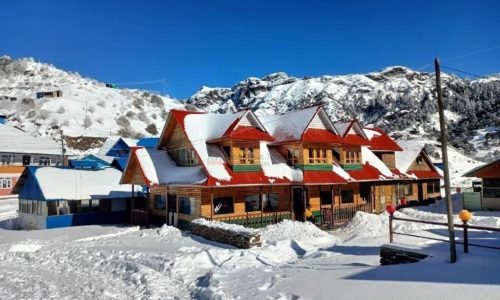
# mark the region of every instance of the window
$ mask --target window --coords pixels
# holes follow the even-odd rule
[[[31,156],[29,155],[23,155],[22,157],[22,161],[23,165],[30,165],[31,161]]]
[[[295,166],[299,161],[299,150],[297,149],[287,149],[287,164],[290,166]]]
[[[330,191],[320,191],[320,201],[321,205],[331,205],[332,203],[332,192]]]
[[[427,182],[427,193],[439,193],[440,191],[440,185],[439,181],[434,181],[436,182]]]
[[[326,149],[319,149],[309,148],[309,159],[308,159],[310,164],[323,164],[327,163],[327,160]]]
[[[419,156],[417,156],[416,160],[416,164],[419,165],[423,164],[423,158],[420,154]]]
[[[342,204],[350,204],[354,203],[354,192],[351,190],[342,190],[341,193],[341,200]]]
[[[263,203],[262,202],[263,210],[264,212],[277,211],[278,211],[278,205],[279,203],[278,194],[264,194],[262,199]]]
[[[198,160],[195,152],[194,149],[190,148],[182,148],[180,149],[174,150],[169,152],[169,153],[179,166],[189,166],[198,165]]]
[[[189,215],[194,214],[194,197],[179,196],[179,213],[183,214],[187,214]]]
[[[50,157],[48,157],[40,156],[39,159],[39,165],[47,166],[50,165],[51,160]]]
[[[229,146],[222,146],[222,149],[226,156],[230,161],[231,158],[231,147]]]
[[[168,198],[164,195],[155,194],[154,197],[154,209],[161,210],[167,209],[166,208],[166,198]]]
[[[10,189],[12,186],[12,178],[10,177],[0,177],[0,189]]]
[[[345,152],[345,163],[348,164],[359,164],[361,163],[361,159],[359,151],[354,149],[346,149]]]
[[[1,157],[1,161],[2,165],[9,165],[14,163],[14,155],[2,155]]]
[[[253,164],[255,163],[254,158],[254,148],[250,147],[251,148],[244,148],[244,147],[239,149],[239,154],[240,164]]]
[[[214,213],[217,214],[227,214],[234,213],[234,206],[233,197],[216,197],[218,198],[214,198]]]
[[[253,194],[255,195],[252,195],[245,197],[245,211],[248,212],[256,211],[260,211],[260,198],[258,194]]]
[[[408,196],[413,195],[413,184],[409,183],[410,184],[404,184],[403,187],[403,195]]]

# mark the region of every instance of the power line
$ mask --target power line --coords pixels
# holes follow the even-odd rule
[[[467,53],[459,55],[446,59],[442,59],[441,62],[448,62],[452,61],[471,56],[491,51],[495,50],[500,49],[500,45],[496,45],[488,48],[477,50]],[[416,68],[417,71],[421,71],[434,66],[434,64],[430,63],[431,64],[426,64]]]
[[[486,76],[478,75],[465,71],[458,69],[441,65],[441,69],[442,68],[454,71],[465,74],[475,77],[480,78],[487,78]]]

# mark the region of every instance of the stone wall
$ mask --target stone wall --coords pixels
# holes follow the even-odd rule
[[[230,230],[213,227],[199,224],[192,222],[190,228],[191,226],[191,233],[198,235],[207,239],[234,246],[238,248],[246,249],[261,246],[261,242],[260,233],[257,232],[252,234],[248,233],[235,232]]]

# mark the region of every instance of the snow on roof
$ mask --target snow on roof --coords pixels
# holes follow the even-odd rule
[[[198,154],[200,159],[205,167],[210,176],[222,181],[230,181],[231,177],[225,168],[224,153],[216,145],[207,144],[207,140],[213,140],[222,137],[227,130],[231,125],[245,114],[245,110],[234,114],[190,114],[185,117],[184,122],[184,128],[188,138]]]
[[[119,185],[122,173],[114,168],[108,168],[100,170],[87,170],[52,167],[40,167],[38,168],[33,168],[33,173],[46,200],[60,200],[58,199],[71,200],[102,199],[121,198],[127,198],[131,196],[131,185]]]
[[[336,122],[338,123],[334,123],[334,126],[342,137],[343,136],[347,133],[346,132],[352,123],[350,122]]]
[[[343,178],[347,180],[351,180],[352,178],[349,173],[345,171],[342,167],[338,165],[334,162],[333,164],[332,171],[336,173]]]
[[[116,144],[120,137],[108,137],[99,150],[97,154],[101,156],[106,156],[106,155],[112,147]]]
[[[361,148],[362,158],[362,162],[363,164],[367,163],[376,168],[376,169],[380,171],[380,173],[386,177],[392,177],[390,178],[397,177],[397,176],[391,172],[391,170],[387,167],[385,163],[378,158],[373,152],[368,149],[368,147],[362,146]]]
[[[130,147],[136,145],[138,140],[128,138],[124,138],[116,136],[110,136],[112,137],[108,137],[99,150],[97,154],[101,156],[106,156],[109,151],[116,145],[120,139],[128,146]]]
[[[367,128],[364,128],[363,130],[365,134],[368,138],[370,140],[375,136],[379,136],[382,134],[378,132],[378,131]]]
[[[413,162],[422,151],[425,145],[419,141],[415,140],[401,140],[397,142],[404,151],[395,152],[395,158],[396,168],[403,172],[407,171]]]
[[[303,179],[303,174],[301,170],[292,168],[287,164],[285,159],[281,156],[277,150],[273,148],[270,148],[266,142],[260,142],[260,160],[261,166],[265,176],[272,178],[277,178],[281,179],[286,178],[291,181],[296,182],[301,182]]]
[[[156,148],[139,148],[134,152],[137,158],[147,180],[149,180],[151,184],[201,184],[205,182],[207,178],[201,166],[187,167],[178,167],[171,159],[167,152],[155,149]]]
[[[271,115],[260,117],[262,123],[270,134],[276,139],[276,142],[294,141],[300,140],[303,133],[318,110],[318,107],[310,107],[302,110],[290,112],[278,115]]]
[[[46,138],[36,138],[28,134],[23,131],[8,125],[0,124],[0,152],[9,153],[20,153],[43,154],[61,155],[61,145],[50,139]]]

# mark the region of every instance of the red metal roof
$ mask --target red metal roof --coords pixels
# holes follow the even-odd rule
[[[437,179],[441,178],[441,175],[435,171],[418,171],[410,170],[409,169],[408,174],[412,174],[416,176],[419,179]]]
[[[309,128],[304,132],[302,136],[302,141],[304,142],[319,143],[334,143],[338,144],[342,143],[342,141],[341,137],[335,134],[330,131],[325,129],[321,129]]]
[[[347,134],[343,139],[343,143],[347,145],[367,146],[371,145],[369,144],[371,143],[367,140],[358,135],[354,134]]]
[[[368,147],[372,150],[398,151],[402,151],[403,149],[391,138],[381,129],[379,128],[366,128],[364,129],[376,131],[380,135],[374,135],[370,141],[370,147]]]
[[[376,168],[368,164],[364,164],[360,170],[351,170],[347,171],[352,178],[356,181],[371,181],[380,180],[384,177],[380,171]]]
[[[273,137],[267,133],[260,130],[254,127],[248,126],[238,126],[237,128],[233,130],[231,126],[226,132],[223,137],[227,137],[233,139],[244,140],[267,141],[274,141]]]
[[[187,115],[192,114],[204,114],[204,112],[189,111],[183,110],[172,109],[170,112],[171,117],[173,117],[179,124],[184,131],[184,120]]]
[[[347,183],[347,181],[339,175],[332,171],[303,171],[303,183],[308,184],[343,184]]]
[[[290,183],[290,181],[285,178],[281,179],[277,178],[270,178],[264,175],[263,171],[249,172],[234,172],[226,166],[226,169],[231,177],[231,181],[222,181],[217,179],[210,176],[206,184],[206,185],[211,186],[222,186],[245,185],[264,185],[279,184]]]
[[[500,159],[497,160],[492,162],[473,169],[463,175],[469,177],[488,178],[500,178]]]

